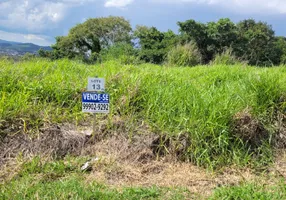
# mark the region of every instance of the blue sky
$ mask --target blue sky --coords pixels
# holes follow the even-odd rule
[[[176,24],[179,21],[184,21],[190,19],[194,19],[201,22],[215,21],[221,18],[227,17],[231,19],[235,22],[245,19],[250,18],[266,22],[272,25],[277,35],[286,36],[286,0],[189,0],[0,0],[0,39],[22,42],[30,42],[41,45],[49,45],[54,43],[54,36],[66,35],[71,27],[84,21],[89,18],[99,17],[112,15],[117,16],[122,16],[129,20],[132,26],[141,25],[154,26],[163,31],[170,29],[177,32],[178,28]]]

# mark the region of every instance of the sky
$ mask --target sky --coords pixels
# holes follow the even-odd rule
[[[138,25],[154,26],[163,31],[171,30],[178,32],[177,22],[192,19],[202,22],[216,21],[221,18],[229,18],[235,22],[239,22],[240,20],[252,18],[258,21],[262,21],[266,22],[272,26],[276,34],[280,36],[286,36],[286,0],[0,0],[0,39],[19,42],[29,42],[44,46],[53,44],[56,36],[67,35],[70,29],[77,24],[82,23],[89,18],[112,16],[122,16],[131,22],[133,29]]]

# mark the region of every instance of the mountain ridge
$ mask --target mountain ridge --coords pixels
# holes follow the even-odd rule
[[[0,40],[0,55],[19,56],[26,54],[26,53],[37,54],[38,50],[42,49],[45,50],[49,51],[53,49],[49,46],[43,46],[37,45],[33,43],[24,43],[12,41],[8,41],[1,39]]]

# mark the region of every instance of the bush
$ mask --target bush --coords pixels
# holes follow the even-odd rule
[[[21,60],[26,61],[31,60],[37,57],[35,56],[37,55],[30,53],[25,53],[21,58]]]
[[[191,42],[184,45],[179,45],[173,48],[167,55],[167,62],[169,65],[184,66],[194,66],[200,64],[202,60],[202,56],[197,47],[196,44]]]
[[[126,65],[138,65],[143,63],[144,62],[139,59],[139,58],[134,55],[121,55],[118,59],[121,64]]]
[[[233,53],[232,49],[226,49],[226,50],[221,53],[222,54],[217,54],[211,63],[211,64],[216,65],[233,65],[241,63]]]
[[[136,52],[136,51],[131,44],[125,43],[118,43],[114,45],[109,47],[110,48],[103,49],[100,53],[103,62],[104,61],[112,60],[116,59],[121,60],[123,56],[124,57],[130,57],[135,56]]]

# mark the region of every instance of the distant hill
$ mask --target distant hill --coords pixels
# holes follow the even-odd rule
[[[6,43],[15,44],[20,44],[20,42],[16,42],[3,40],[0,39],[0,44]]]
[[[27,53],[35,54],[37,53],[39,49],[50,50],[52,50],[52,48],[48,46],[42,46],[36,45],[32,43],[22,43],[10,41],[1,40],[0,38],[0,55],[8,55],[12,56],[23,55]]]

